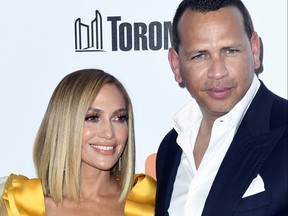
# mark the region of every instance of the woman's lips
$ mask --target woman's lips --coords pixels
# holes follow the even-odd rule
[[[102,154],[113,154],[115,151],[116,146],[115,148],[115,146],[107,145],[101,145],[93,144],[89,144],[93,149]]]

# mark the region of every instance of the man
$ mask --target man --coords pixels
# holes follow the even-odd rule
[[[246,8],[240,0],[184,0],[178,7],[173,22],[173,48],[169,49],[168,59],[176,81],[186,87],[193,99],[173,117],[173,129],[165,136],[158,150],[156,164],[157,184],[156,207],[155,212],[157,216],[171,215],[180,216],[215,215],[219,216],[234,215],[270,215],[288,215],[288,160],[287,119],[288,105],[287,100],[281,98],[269,91],[256,75],[255,71],[261,66],[260,55],[261,51],[260,38],[254,30],[251,18]]]

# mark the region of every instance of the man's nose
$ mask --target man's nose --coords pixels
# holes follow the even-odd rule
[[[215,79],[218,80],[227,77],[229,75],[229,71],[228,71],[224,61],[221,57],[217,56],[212,59],[211,60],[208,70],[207,76],[211,79]]]

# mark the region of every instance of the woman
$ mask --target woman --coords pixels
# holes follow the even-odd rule
[[[9,216],[20,215],[51,215],[55,216],[76,215],[108,215],[119,216],[124,215],[124,209],[125,201],[133,185],[134,163],[134,131],[132,106],[130,98],[122,84],[113,76],[98,69],[84,69],[72,73],[63,78],[54,91],[36,137],[34,145],[34,162],[39,179],[28,179],[24,176],[11,175],[6,182],[2,197],[4,203]],[[154,183],[149,176],[136,176],[135,182],[142,182],[142,184],[147,180],[152,182],[152,191],[147,201],[147,213],[152,210],[151,215],[153,215],[154,193]],[[135,203],[134,196],[128,199],[130,204]],[[130,206],[126,212],[133,212]]]

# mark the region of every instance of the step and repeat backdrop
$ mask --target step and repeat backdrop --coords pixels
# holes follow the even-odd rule
[[[155,153],[163,137],[171,128],[171,118],[190,98],[189,94],[175,82],[167,58],[168,49],[171,45],[171,20],[180,1],[176,0],[139,1],[125,0],[113,0],[55,1],[18,0],[1,2],[0,11],[0,45],[0,101],[0,176],[5,176],[12,172],[19,173],[32,177],[36,176],[32,159],[32,151],[34,139],[52,92],[60,80],[67,74],[73,71],[84,68],[97,68],[102,69],[114,75],[124,83],[131,97],[134,106],[136,138],[136,172],[145,172],[145,160],[151,154]],[[264,71],[259,76],[268,87],[280,96],[287,98],[287,0],[278,0],[273,3],[267,0],[244,0],[254,21],[255,29],[262,38],[264,51],[263,60]],[[93,28],[97,28],[97,34],[91,34]]]

